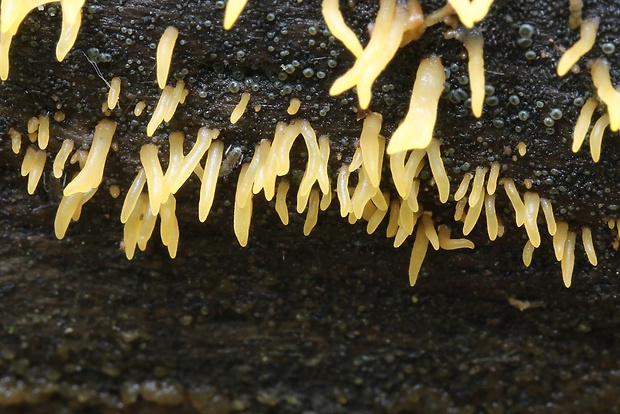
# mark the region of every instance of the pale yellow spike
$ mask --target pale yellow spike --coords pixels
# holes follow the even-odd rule
[[[158,44],[156,55],[157,79],[160,89],[164,89],[167,81],[174,47],[179,33],[177,29],[169,25],[165,30]]]
[[[450,239],[451,232],[450,228],[444,225],[440,225],[438,228],[438,232],[439,244],[442,250],[453,250],[466,248],[469,249],[474,249],[475,247],[474,243],[467,239],[462,238],[460,239]]]
[[[248,190],[243,190],[250,193],[248,194],[242,194],[241,190],[242,186],[241,183],[246,179],[245,177],[248,171],[249,164],[243,164],[239,176],[235,198],[233,221],[234,232],[238,240],[239,244],[243,247],[247,246],[253,206],[252,192]],[[243,208],[238,202],[241,197],[245,198],[245,202]]]
[[[473,177],[474,176],[470,173],[466,173],[463,177],[463,178],[457,190],[454,195],[454,200],[457,201],[461,200],[466,194],[469,188],[469,186],[470,182]]]
[[[176,199],[171,193],[166,202],[162,204],[159,213],[161,218],[160,229],[160,233],[163,244],[168,247],[168,251],[171,258],[175,258],[177,253],[179,238],[179,232],[178,221],[176,215]]]
[[[557,230],[557,226],[551,203],[550,201],[544,198],[540,198],[540,204],[546,219],[548,232],[551,236],[555,235]]]
[[[496,188],[501,166],[498,161],[496,161],[491,164],[491,168],[489,176],[487,183],[487,192],[490,196],[491,195],[495,194]]]
[[[64,170],[64,166],[68,158],[74,147],[74,141],[70,139],[65,139],[62,144],[61,148],[57,154],[54,160],[53,167],[53,173],[55,178],[61,178]]]
[[[586,54],[594,45],[599,24],[599,18],[584,20],[581,25],[580,35],[580,39],[568,49],[563,54],[558,63],[557,72],[559,76],[563,76],[567,74],[580,58]]]
[[[479,33],[473,32],[466,35],[464,41],[465,48],[467,49],[469,59],[468,68],[471,91],[471,105],[473,114],[479,118],[482,114],[483,105],[485,96],[485,83],[484,68],[483,45],[483,36]]]
[[[495,194],[486,194],[484,202],[485,204],[485,211],[487,226],[487,232],[490,240],[493,241],[497,238],[499,231],[499,223],[495,206]]]
[[[8,32],[12,33],[13,35],[17,33],[17,29],[21,23],[30,12],[36,8],[42,5],[53,2],[55,0],[3,0],[0,5],[0,29],[3,33]]]
[[[586,254],[590,263],[594,266],[597,266],[598,262],[592,238],[592,233],[590,227],[582,227],[582,240]]]
[[[226,6],[223,26],[225,30],[230,30],[233,26],[242,12],[248,0],[227,0]]]
[[[488,168],[480,166],[476,168],[473,184],[468,203],[471,206],[478,204],[479,198],[483,197],[485,192],[483,186],[485,177],[487,172],[488,172]]]
[[[116,122],[104,118],[96,127],[91,146],[84,167],[80,172],[64,189],[63,194],[67,196],[77,192],[84,193],[93,188],[97,188],[103,178],[103,173],[107,157],[111,144],[111,142],[117,126]]]
[[[438,235],[436,230],[430,213],[424,212],[421,217],[421,225],[422,225],[427,238],[432,245],[435,250],[438,250],[440,246]]]
[[[526,267],[529,267],[531,263],[532,258],[535,247],[531,242],[532,241],[528,240],[525,245],[523,249],[522,255],[522,259]]]
[[[339,0],[323,0],[322,5],[322,11],[325,22],[332,35],[343,43],[347,48],[356,58],[360,58],[362,56],[363,50],[362,46],[355,34],[346,24],[339,8]]]
[[[476,22],[481,21],[487,14],[493,1],[494,0],[448,0],[448,3],[453,7],[462,23],[468,28],[472,28]]]
[[[308,236],[316,224],[318,219],[319,201],[319,191],[315,188],[310,191],[308,209],[303,229],[304,236]]]
[[[418,226],[414,243],[411,254],[409,269],[409,277],[410,285],[413,286],[415,285],[423,262],[428,248],[429,241],[424,230],[423,230],[422,226]]]
[[[379,152],[380,147],[379,138],[382,122],[382,114],[371,112],[373,113],[368,114],[364,120],[363,126],[360,138],[360,146],[363,162],[363,166],[366,170],[367,176],[372,186],[378,189],[381,176],[381,171],[379,170],[380,162],[383,158],[383,154]]]
[[[525,220],[525,206],[512,179],[504,179],[503,182],[504,188],[509,199],[512,205],[515,210],[515,215],[516,223],[518,227],[522,226]]]
[[[556,257],[556,261],[561,261],[564,254],[565,243],[567,238],[568,232],[568,224],[565,222],[557,222],[557,230],[553,237],[554,252]]]
[[[59,240],[64,238],[72,217],[78,207],[83,194],[84,193],[75,193],[69,196],[63,196],[58,207],[54,222],[55,234]]]
[[[121,223],[126,223],[133,211],[138,202],[143,189],[146,182],[146,175],[142,167],[138,172],[127,193],[122,207],[120,219]]]
[[[617,131],[620,127],[620,92],[612,85],[610,77],[610,64],[604,59],[598,59],[591,65],[591,75],[593,83],[601,100],[606,104],[610,120],[610,129],[613,131]]]
[[[337,95],[359,84],[361,78],[364,72],[372,67],[380,73],[390,60],[391,56],[381,62],[376,61],[378,53],[394,55],[400,44],[400,39],[396,42],[389,42],[390,27],[395,26],[393,21],[395,14],[396,2],[391,0],[381,0],[379,10],[373,28],[373,33],[363,54],[349,71],[335,81],[330,90],[330,95]],[[371,93],[370,88],[366,89],[361,89],[358,85],[358,95],[360,107],[363,109],[367,108],[370,101]]]
[[[443,66],[439,57],[434,56],[422,60],[418,69],[411,96],[409,108],[406,116],[391,138],[387,150],[388,154],[417,148],[422,149],[427,147],[431,141],[436,120],[438,103],[443,90],[446,77]]]
[[[135,207],[127,219],[124,228],[124,247],[126,256],[130,261],[133,258],[139,235],[139,231],[143,220],[144,214],[148,208],[148,194],[141,194],[137,200]]]
[[[339,170],[337,182],[337,195],[339,200],[340,206],[340,213],[342,217],[346,217],[351,211],[351,201],[349,189],[349,180],[350,172],[347,164],[343,164]]]
[[[530,241],[535,248],[539,247],[541,240],[538,228],[537,221],[540,203],[540,198],[538,194],[533,192],[525,192],[523,201],[525,208],[525,217],[524,224]]]
[[[609,124],[609,114],[605,114],[600,117],[594,125],[590,134],[590,140],[589,138],[591,156],[594,162],[598,162],[600,159],[603,135],[606,129]]]
[[[592,116],[594,111],[598,105],[598,102],[593,98],[588,98],[585,104],[581,109],[580,114],[574,127],[573,132],[573,137],[572,152],[578,152],[585,139],[588,129],[590,125]]]
[[[288,207],[286,201],[286,197],[290,187],[290,182],[283,180],[278,184],[276,193],[276,197],[275,208],[278,215],[280,219],[284,225],[288,225],[289,221],[289,216]]]
[[[574,251],[576,240],[576,234],[572,231],[568,231],[567,237],[565,243],[563,256],[561,262],[562,274],[564,283],[566,288],[570,288],[572,281],[572,276],[574,268]]]
[[[219,140],[217,140],[210,145],[202,178],[202,182],[200,191],[199,208],[199,220],[204,223],[209,213],[213,203],[216,186],[224,150],[224,144]]]
[[[63,61],[66,56],[73,46],[77,38],[81,23],[82,14],[81,13],[81,8],[84,3],[84,0],[63,0],[62,2],[63,15],[63,19],[61,32],[56,49],[56,57],[58,61]]]
[[[161,204],[168,200],[167,198],[170,193],[165,181],[161,165],[158,156],[158,147],[153,144],[145,144],[140,151],[140,158],[146,177],[146,181],[149,192],[149,203],[152,213],[155,215],[159,214]]]
[[[66,15],[66,21],[71,24],[76,23],[80,18],[81,14],[81,10],[86,0],[61,0],[61,4],[63,15],[63,21]]]
[[[440,201],[445,204],[448,199],[450,191],[450,182],[446,172],[440,152],[441,142],[437,139],[433,138],[428,145],[427,152],[430,168],[437,186]]]

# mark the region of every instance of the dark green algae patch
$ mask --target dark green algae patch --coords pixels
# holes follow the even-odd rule
[[[164,143],[169,132],[185,128],[191,135],[204,123],[221,129],[225,143],[241,147],[248,159],[259,139],[270,137],[276,120],[287,120],[288,84],[304,98],[300,114],[333,140],[332,173],[340,166],[334,155],[351,156],[361,125],[355,119],[356,97],[352,94],[329,98],[326,88],[351,65],[351,57],[324,32],[317,2],[251,2],[233,31],[224,33],[217,2],[186,3],[186,10],[166,1],[123,4],[113,7],[90,0],[77,44],[65,63],[51,61],[61,19],[47,8],[26,20],[12,46],[10,79],[3,84],[2,135],[11,127],[24,129],[28,119],[61,103],[68,119],[52,125],[52,136],[88,145],[108,90],[83,54],[96,61],[105,77],[122,76],[124,96],[112,118],[118,121],[119,152],[109,155],[103,186],[62,241],[54,239],[52,224],[59,197],[51,178],[30,198],[8,139],[4,139],[0,212],[0,404],[0,412],[222,413],[233,412],[549,412],[618,410],[617,283],[619,261],[606,221],[618,211],[618,179],[615,134],[606,134],[601,162],[593,164],[586,153],[570,154],[570,137],[579,109],[574,100],[594,93],[587,69],[560,79],[555,74],[555,61],[579,35],[567,28],[568,4],[564,2],[496,2],[482,27],[489,84],[495,88],[481,120],[474,119],[457,89],[468,90],[462,44],[443,39],[443,28],[431,28],[419,42],[404,50],[376,84],[372,109],[384,114],[384,132],[388,137],[406,111],[415,66],[427,53],[438,52],[451,71],[450,88],[441,102],[437,131],[454,191],[465,171],[499,160],[518,185],[530,177],[534,190],[554,201],[555,213],[575,226],[590,225],[593,230],[600,265],[592,269],[579,247],[572,288],[564,289],[548,236],[527,270],[520,259],[526,232],[515,228],[512,211],[505,196],[498,199],[507,229],[504,237],[491,244],[481,223],[471,237],[478,247],[472,251],[429,251],[416,288],[408,288],[406,272],[411,242],[397,250],[383,237],[384,227],[370,237],[361,225],[349,226],[334,209],[321,214],[311,237],[302,237],[303,218],[292,214],[290,227],[281,226],[271,205],[257,198],[248,248],[239,248],[232,231],[232,204],[237,171],[221,180],[208,223],[197,226],[196,182],[182,189],[179,196],[180,246],[178,258],[172,261],[156,239],[130,263],[121,250],[120,200],[109,198],[106,187],[117,182],[125,190],[133,178],[148,117],[133,118],[133,104],[142,98],[153,106],[157,101],[152,44],[170,23],[182,33],[173,60],[173,77],[184,78],[191,95],[170,124],[158,131],[155,142]],[[585,5],[584,16],[602,16],[598,41],[587,58],[605,57],[612,62],[612,79],[619,80],[617,56],[604,54],[598,43],[616,43],[618,12],[612,1]],[[453,222],[454,202],[441,206],[430,180],[424,181],[420,199],[438,223],[449,224],[457,235],[461,226]],[[361,2],[355,12],[343,6],[347,20],[363,38],[377,5]],[[261,112],[249,111],[235,127],[229,125],[228,117],[243,91],[250,91]],[[519,30],[524,23],[533,26],[532,44],[524,48]],[[277,76],[296,60],[299,67],[282,82]],[[527,143],[527,156],[513,160],[518,142]],[[550,128],[543,123],[555,108],[563,112]],[[49,152],[55,153],[62,141],[52,140]],[[292,162],[303,169],[305,157]]]

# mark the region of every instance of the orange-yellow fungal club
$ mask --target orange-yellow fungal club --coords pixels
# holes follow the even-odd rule
[[[320,158],[320,164],[316,179],[323,194],[324,195],[331,193],[330,178],[329,179],[328,165],[331,147],[329,137],[325,135],[319,137],[318,143]],[[384,142],[380,136],[379,138],[380,144],[380,152],[382,153],[385,147]],[[383,157],[381,157],[380,162],[381,166],[382,161]],[[382,141],[383,142],[383,146],[381,146]]]
[[[582,227],[582,240],[586,254],[590,263],[594,266],[597,266],[598,262],[597,257],[595,252],[594,243],[593,244],[591,229],[588,227]]]
[[[468,28],[472,28],[476,22],[481,21],[487,14],[493,1],[494,0],[448,0],[448,2],[455,10],[461,22]]]
[[[21,170],[21,176],[28,176],[28,192],[31,196],[34,192],[42,175],[47,155],[46,151],[39,150],[29,147],[27,150],[22,163]]]
[[[321,166],[321,155],[315,132],[308,121],[302,120],[300,124],[300,130],[306,144],[306,147],[308,151],[308,163],[300,184],[298,192],[303,196],[308,195],[314,182],[318,180]]]
[[[202,182],[200,191],[199,208],[199,219],[202,223],[205,221],[213,204],[216,186],[224,151],[224,144],[219,139],[211,144],[208,151],[207,158],[202,178]]]
[[[140,116],[145,108],[146,108],[146,103],[143,101],[139,101],[136,105],[134,109],[134,115],[136,116]]]
[[[280,219],[284,225],[288,225],[289,221],[289,216],[288,207],[286,203],[286,197],[290,187],[290,183],[285,179],[278,184],[276,192],[276,197],[275,208],[278,215]]]
[[[153,234],[158,216],[153,215],[146,202],[146,207],[142,215],[142,220],[138,231],[137,244],[139,249],[143,251],[146,249],[149,240]]]
[[[77,210],[84,193],[75,193],[68,196],[63,196],[58,207],[54,223],[55,234],[58,239],[63,239],[65,235],[71,220],[76,210]]]
[[[412,149],[422,149],[427,147],[431,141],[436,120],[438,103],[443,90],[446,76],[443,66],[439,57],[434,56],[422,60],[418,69],[411,96],[409,108],[405,118],[392,136],[387,148],[387,153],[391,154]]]
[[[385,192],[379,196],[383,199],[383,203],[386,205],[386,209],[377,208],[368,221],[367,230],[367,234],[373,234],[376,230],[387,214],[388,210],[387,205],[389,205],[389,193]]]
[[[144,171],[149,192],[149,203],[151,210],[154,215],[158,215],[161,204],[166,201],[165,199],[170,193],[166,185],[161,165],[158,156],[158,147],[153,144],[145,144],[140,151],[140,158]]]
[[[168,251],[171,258],[175,258],[177,253],[179,238],[179,230],[178,221],[176,215],[176,199],[171,193],[166,201],[166,202],[162,204],[159,212],[161,220],[160,227],[160,235],[163,244],[168,247]]]
[[[466,194],[469,188],[469,185],[473,176],[471,173],[467,173],[465,174],[464,174],[463,178],[457,190],[454,194],[454,200],[456,201],[460,201]]]
[[[245,179],[249,168],[249,164],[244,164],[241,168],[238,181],[234,207],[233,220],[233,227],[235,235],[237,237],[239,244],[243,247],[247,246],[253,206],[252,196],[252,192],[247,188],[244,190],[241,184]],[[239,205],[239,200],[242,198],[247,198],[244,206]],[[249,193],[250,194],[243,194],[243,190]]]
[[[250,98],[250,94],[245,91],[242,95],[240,100],[233,110],[230,117],[230,122],[235,125],[241,117],[245,111],[249,102]]]
[[[124,228],[124,242],[126,257],[130,260],[133,258],[143,220],[148,209],[148,194],[142,194],[137,198],[137,202],[126,222]]]
[[[85,0],[61,0],[63,19],[61,32],[59,40],[57,44],[56,53],[56,57],[58,61],[63,61],[75,42],[81,25],[82,15],[81,10]]]
[[[292,98],[290,101],[289,106],[287,109],[287,113],[290,115],[296,115],[301,105],[301,102],[299,98]]]
[[[564,254],[564,248],[568,233],[568,224],[562,221],[557,223],[557,228],[556,232],[553,237],[554,252],[556,257],[556,261],[561,261]]]
[[[499,231],[499,222],[496,211],[495,206],[495,202],[496,194],[486,194],[484,199],[485,207],[485,213],[487,225],[487,232],[490,240],[493,241],[497,238]]]
[[[580,58],[586,54],[594,45],[599,24],[599,18],[584,20],[581,25],[580,34],[580,39],[568,49],[564,53],[558,63],[557,72],[559,76],[563,76],[567,74]]]
[[[474,249],[475,247],[474,243],[467,239],[462,238],[458,239],[450,239],[451,233],[450,228],[444,225],[439,225],[438,230],[439,245],[441,249],[446,250],[453,250],[466,248],[469,249]]]
[[[209,148],[213,139],[218,138],[220,131],[218,130],[211,130],[204,127],[199,130],[196,142],[190,151],[187,156],[183,157],[177,170],[170,174],[168,183],[171,194],[175,194],[181,186],[185,183]]]
[[[525,208],[525,220],[524,222],[526,231],[532,244],[535,248],[539,247],[541,240],[537,224],[537,221],[540,203],[540,198],[538,194],[533,192],[525,192],[523,201]]]
[[[605,114],[600,117],[594,125],[590,134],[590,140],[589,138],[591,156],[594,162],[598,162],[600,160],[602,141],[603,135],[606,129],[609,124],[609,114]]]
[[[372,29],[372,36],[362,54],[356,61],[353,67],[346,73],[335,81],[330,90],[330,95],[337,95],[356,86],[359,104],[362,109],[366,109],[370,103],[372,95],[372,85],[377,78],[394,56],[401,44],[405,32],[412,30],[410,14],[408,6],[391,0],[381,0],[376,20]]]
[[[505,191],[515,211],[515,217],[516,223],[518,227],[522,226],[525,220],[526,211],[525,206],[517,190],[513,179],[504,179],[503,183]]]
[[[21,148],[22,138],[21,134],[14,129],[15,128],[10,128],[8,132],[11,142],[12,151],[16,154],[20,153]]]
[[[423,226],[418,226],[414,243],[411,254],[409,268],[409,277],[410,285],[413,286],[415,285],[423,262],[428,248],[429,241],[423,228]]]
[[[466,35],[464,39],[464,44],[467,51],[469,60],[468,65],[469,78],[471,89],[471,103],[472,111],[476,117],[481,117],[485,95],[484,57],[483,56],[483,36],[479,33],[473,32]]]
[[[55,178],[61,178],[64,170],[64,166],[70,154],[73,150],[74,146],[74,141],[70,139],[65,139],[62,144],[61,147],[54,160],[53,167],[53,173]]]
[[[305,222],[304,221],[303,233],[306,237],[310,234],[312,230],[315,226],[318,220],[319,200],[319,191],[315,188],[313,188],[310,193],[309,200],[308,209]]]
[[[322,13],[326,24],[332,35],[343,43],[346,48],[357,58],[361,57],[363,53],[363,48],[356,35],[346,24],[339,8],[339,0],[323,0],[322,5]]]
[[[158,44],[156,55],[157,75],[157,79],[160,90],[165,88],[167,80],[171,63],[172,56],[175,44],[178,37],[178,30],[170,25],[165,30]]]
[[[523,249],[522,255],[522,259],[525,266],[528,267],[530,266],[532,259],[533,253],[536,247],[531,243],[531,240],[528,240],[525,245]]]
[[[610,123],[610,129],[613,131],[617,131],[620,127],[620,91],[615,89],[611,82],[610,75],[610,66],[608,61],[604,59],[598,59],[592,64],[591,73],[593,83],[601,100],[607,105]]]
[[[49,142],[50,132],[49,115],[39,115],[39,124],[37,138],[38,144],[40,149],[46,149]]]
[[[552,206],[550,201],[545,198],[540,197],[540,205],[544,213],[547,225],[548,233],[552,236],[554,236],[557,230],[557,225],[553,211]]]
[[[321,200],[320,203],[320,207],[321,211],[326,211],[329,207],[331,204],[332,199],[333,201],[333,191],[331,190],[326,193],[322,194]],[[331,187],[331,180],[329,181],[330,185],[330,189]]]
[[[433,138],[430,142],[427,149],[427,154],[431,171],[438,189],[439,197],[440,201],[443,203],[447,202],[450,191],[450,182],[446,172],[440,152],[440,148],[441,142],[437,139]]]
[[[431,216],[429,212],[424,212],[421,217],[421,224],[424,230],[426,236],[429,241],[435,250],[438,250],[440,246],[437,232],[435,228],[434,223]]]
[[[223,26],[225,30],[230,30],[233,26],[242,12],[248,0],[228,0],[226,4],[224,20]]]
[[[573,132],[573,138],[572,151],[575,152],[579,151],[580,148],[584,141],[590,125],[592,116],[595,110],[598,105],[597,101],[593,98],[588,98],[586,102],[581,109],[580,114],[574,127]]]
[[[27,15],[36,8],[45,4],[55,2],[52,0],[3,0],[0,5],[0,79],[5,80],[8,78],[9,70],[9,55],[10,45],[13,37],[17,32],[20,25]],[[76,39],[81,23],[81,9],[85,0],[61,0],[63,19],[61,33],[59,40],[57,44],[56,53],[57,60],[62,61],[73,45]]]
[[[472,188],[468,202],[470,206],[476,205],[480,199],[484,196],[485,191],[483,186],[485,177],[488,170],[489,169],[485,167],[479,166],[476,169],[473,183]]]
[[[259,191],[253,192],[254,182],[255,184],[257,175],[264,165],[267,156],[271,146],[270,142],[265,139],[255,146],[254,154],[245,174],[243,180],[239,179],[237,190],[237,194],[235,198],[235,204],[242,208],[245,207],[246,203],[251,200],[252,196]]]
[[[564,248],[563,256],[561,262],[562,275],[564,283],[566,288],[570,288],[572,281],[572,276],[574,268],[574,252],[576,240],[576,233],[572,231],[568,231],[565,243]]]
[[[140,168],[138,172],[127,193],[125,199],[121,212],[120,220],[122,224],[126,223],[129,217],[132,213],[139,200],[146,182],[146,175],[144,169]]]
[[[109,109],[114,109],[117,105],[121,90],[121,81],[119,77],[115,77],[111,80],[110,89],[108,95],[107,104]]]
[[[384,156],[380,151],[379,133],[382,125],[382,115],[373,112],[365,117],[360,139],[360,146],[362,157],[364,167],[371,185],[376,188],[379,186],[381,175],[381,162]]]
[[[117,125],[114,121],[104,119],[96,126],[93,140],[84,167],[78,174],[64,189],[63,194],[67,196],[77,192],[84,193],[93,188],[98,187],[102,180],[105,163]]]
[[[350,172],[347,165],[345,164],[340,167],[338,174],[337,183],[337,195],[339,200],[340,206],[340,213],[342,217],[346,217],[351,211],[351,203],[349,187],[349,182]]]
[[[471,233],[471,232],[477,223],[480,217],[481,212],[484,205],[484,198],[482,194],[477,197],[477,203],[470,206],[467,212],[464,222],[463,230],[463,234],[466,236]],[[481,188],[481,193],[484,193],[484,188]]]

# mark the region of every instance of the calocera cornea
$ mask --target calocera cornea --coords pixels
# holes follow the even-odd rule
[[[434,248],[471,248],[474,244],[464,238],[451,239],[442,226],[460,227],[454,223],[440,222],[438,208],[453,208],[463,235],[469,235],[480,222],[484,210],[489,240],[502,236],[507,220],[524,229],[527,237],[522,260],[529,267],[535,249],[543,242],[539,230],[542,208],[566,287],[571,285],[577,232],[581,229],[583,246],[589,261],[595,266],[597,261],[590,223],[555,215],[563,209],[553,195],[515,182],[519,159],[499,143],[504,150],[474,157],[475,175],[460,167],[447,168],[444,158],[459,146],[459,140],[484,141],[484,137],[475,132],[450,130],[444,117],[452,111],[481,131],[501,130],[506,122],[497,115],[498,94],[515,107],[528,98],[523,92],[511,94],[492,85],[494,72],[486,61],[485,43],[498,41],[492,36],[485,36],[485,17],[489,13],[501,16],[503,3],[488,1],[451,1],[443,5],[382,0],[376,12],[363,15],[372,29],[360,36],[360,29],[346,24],[357,10],[340,10],[336,2],[325,0],[322,5],[327,41],[336,46],[341,41],[351,62],[347,69],[329,61],[330,83],[317,70],[312,91],[332,94],[332,103],[342,95],[345,107],[354,102],[358,112],[349,111],[348,117],[361,119],[356,150],[342,160],[343,144],[334,136],[338,129],[331,127],[331,136],[321,130],[329,110],[307,105],[304,87],[315,75],[314,66],[302,69],[298,59],[287,62],[290,49],[279,52],[280,68],[273,83],[282,97],[269,95],[271,100],[281,99],[282,117],[269,119],[238,174],[233,210],[233,230],[241,246],[248,244],[255,197],[262,191],[268,201],[276,197],[275,207],[283,223],[288,222],[287,193],[296,188],[296,212],[306,215],[303,233],[308,236],[320,221],[320,211],[330,207],[332,199],[338,199],[340,214],[351,223],[366,220],[368,233],[374,233],[385,220],[387,237],[394,237],[394,246],[402,246],[411,235],[413,239],[408,278],[415,285],[429,244]],[[123,204],[120,221],[125,224],[124,245],[129,259],[137,247],[144,251],[159,216],[161,240],[174,258],[179,244],[176,191],[187,185],[197,193],[199,220],[206,221],[216,196],[226,136],[238,125],[251,132],[253,122],[262,112],[258,103],[253,114],[246,107],[261,94],[264,82],[258,74],[242,84],[233,82],[219,94],[238,94],[225,122],[204,121],[201,129],[180,132],[166,124],[183,124],[186,98],[202,93],[190,66],[176,73],[174,86],[168,82],[176,61],[189,62],[178,47],[191,28],[170,26],[159,34],[154,55],[156,74],[150,81],[159,85],[157,105],[147,106],[136,83],[123,81],[136,75],[117,68],[110,81],[107,99],[80,171],[66,185],[58,215],[57,237],[62,238],[70,221],[105,178],[105,168],[117,122],[128,112],[138,117],[145,111],[150,116],[142,131],[143,140],[133,157],[139,160],[139,169],[133,183],[121,189]],[[601,147],[607,126],[612,131],[618,130],[617,97],[609,60],[597,59],[581,75],[590,76],[594,87],[573,124],[573,151],[579,151],[594,111],[603,112],[590,135],[592,160],[601,160]],[[556,78],[567,77],[592,49],[603,16],[595,13],[579,23],[581,37],[572,45],[566,44],[558,62],[544,62]],[[46,165],[49,117],[43,113],[31,127],[26,120],[15,120],[14,131],[25,130],[39,137],[24,154],[22,174],[29,176],[28,192],[33,192]],[[382,108],[374,95],[392,90],[380,77],[389,75],[410,50],[407,62],[416,62],[410,71],[409,104],[405,109]],[[21,3],[3,0],[0,47],[0,74],[11,83],[8,56],[13,36],[32,8]],[[75,42],[83,6],[82,2],[61,2],[64,28],[58,43],[62,60]],[[427,47],[428,38],[439,34],[441,43],[459,39],[466,65]],[[49,151],[55,151],[54,176],[66,173],[63,167],[73,148],[72,137],[60,138]],[[226,6],[222,38],[237,36],[234,22],[243,12],[245,2],[229,1]],[[300,174],[292,175],[291,160],[301,142],[308,161],[298,169]],[[562,118],[562,111],[552,111],[543,120],[542,134],[554,135],[552,126]],[[523,25],[513,46],[533,44],[531,30]],[[513,123],[530,119],[530,111],[523,109],[507,120]],[[519,157],[535,156],[536,152],[520,140]],[[304,76],[295,88],[282,83],[295,76]],[[535,50],[524,51],[524,60],[538,60]],[[239,50],[234,54],[239,62],[246,62],[248,52]],[[514,209],[508,214],[498,208],[496,201]],[[496,200],[496,187],[503,186],[505,195]],[[185,132],[190,136],[189,151],[185,156]],[[277,16],[268,14],[265,25],[273,24]],[[557,150],[564,154],[571,145],[562,143]],[[15,151],[19,151],[15,133],[10,137]],[[159,156],[169,154],[167,166],[163,165]],[[510,134],[523,132],[523,125],[517,125]],[[540,110],[546,103],[536,100],[533,105]],[[386,127],[384,117],[398,119]],[[275,42],[276,34],[268,31],[268,38]],[[450,87],[455,82],[471,89]],[[446,106],[465,102],[455,110]],[[309,27],[309,36],[316,32],[316,26]],[[279,28],[282,37],[291,29]],[[283,97],[287,94],[299,94],[292,99]],[[149,143],[150,137],[166,136]],[[345,150],[355,148],[353,139]],[[192,186],[191,177],[202,184]]]

